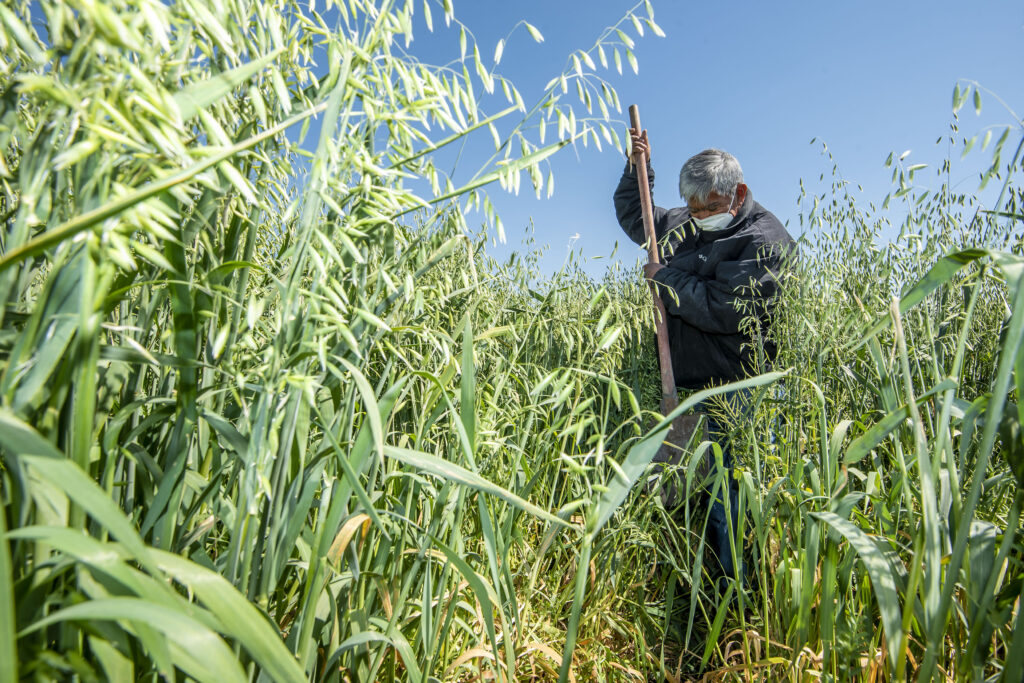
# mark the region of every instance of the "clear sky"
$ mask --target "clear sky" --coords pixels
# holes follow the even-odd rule
[[[738,157],[754,197],[799,235],[799,181],[817,189],[819,173],[831,174],[831,164],[811,138],[826,142],[846,179],[864,187],[863,199],[879,202],[890,189],[890,172],[882,166],[890,151],[912,150],[905,163],[929,163],[916,184],[939,187],[933,172],[947,153],[946,143],[936,146],[936,139],[949,133],[952,90],[958,79],[974,79],[1024,114],[1024,3],[1002,0],[950,1],[779,2],[654,0],[655,19],[668,36],[636,39],[639,73],[598,70],[618,91],[624,108],[637,102],[651,139],[653,163],[658,175],[655,203],[665,206],[680,205],[676,182],[681,162],[704,147],[722,147]],[[526,183],[518,196],[508,195],[495,185],[489,190],[508,233],[508,243],[491,250],[500,256],[517,247],[532,217],[538,242],[551,247],[541,265],[550,272],[564,261],[571,238],[585,257],[608,255],[619,240],[619,259],[629,266],[644,253],[623,238],[610,201],[623,165],[621,154],[606,147],[600,154],[593,147],[562,150],[552,161],[556,188],[552,199],[537,200]],[[537,45],[521,27],[509,39],[497,71],[516,82],[528,103],[539,97],[546,82],[561,71],[571,50],[590,47],[605,27],[618,21],[635,4],[627,0],[454,0],[455,15],[472,30],[484,55],[493,55],[496,43],[523,18],[539,28],[546,40]],[[445,29],[436,10],[433,35],[420,24],[410,51],[429,62],[444,63],[458,57],[458,33]],[[980,118],[969,103],[961,112],[960,134],[972,135],[987,125],[1013,123],[1013,116],[985,94]],[[973,165],[954,166],[953,178],[965,192],[977,188],[977,166],[986,154]],[[608,261],[591,261],[586,270],[599,275]],[[497,111],[502,102],[489,103],[489,112]],[[470,215],[471,225],[483,220]]]

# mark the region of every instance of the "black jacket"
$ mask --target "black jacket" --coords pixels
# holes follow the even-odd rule
[[[724,230],[706,233],[695,228],[687,208],[654,208],[654,223],[664,267],[654,277],[668,314],[667,324],[674,375],[678,388],[696,389],[741,378],[752,370],[755,358],[750,335],[740,331],[742,321],[754,314],[761,320],[763,332],[770,324],[771,304],[778,290],[777,277],[786,257],[795,251],[795,242],[778,219],[754,200],[749,191],[738,214]],[[642,245],[645,239],[636,171],[628,163],[613,197],[618,221],[631,240]],[[775,344],[769,338],[763,341],[769,360],[775,356]],[[648,165],[651,192],[653,197],[654,173]]]

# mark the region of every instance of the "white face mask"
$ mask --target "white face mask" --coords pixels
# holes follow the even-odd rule
[[[694,218],[692,219],[699,229],[706,232],[714,232],[723,230],[731,223],[734,218],[734,214],[728,212],[711,215],[705,218]],[[730,209],[735,199],[735,195],[730,199]]]
[[[709,232],[716,232],[725,229],[731,222],[734,217],[731,213],[720,213],[702,219],[692,218],[695,223],[702,231]]]

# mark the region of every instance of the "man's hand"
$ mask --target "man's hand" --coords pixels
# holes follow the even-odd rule
[[[629,127],[628,132],[630,136],[632,154],[629,160],[634,164],[645,163],[650,160],[650,146],[648,141],[647,130],[645,129],[641,132]]]
[[[645,279],[652,280],[657,272],[666,267],[664,264],[646,263],[643,268],[644,272]]]

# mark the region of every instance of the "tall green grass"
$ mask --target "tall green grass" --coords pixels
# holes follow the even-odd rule
[[[420,64],[401,49],[414,21],[457,23],[450,4],[352,0],[317,12],[306,3],[133,2],[0,5],[0,183],[0,448],[3,501],[0,529],[0,678],[259,680],[640,680],[650,672],[674,680],[713,670],[719,678],[985,678],[1019,670],[1020,517],[1020,302],[1019,160],[999,138],[991,178],[1009,182],[993,215],[947,187],[924,197],[912,182],[922,171],[892,163],[908,218],[893,246],[882,246],[883,219],[858,207],[841,181],[808,211],[809,237],[777,310],[778,362],[755,380],[753,418],[734,421],[747,582],[719,593],[705,577],[697,497],[670,512],[642,484],[661,432],[648,291],[634,271],[613,270],[596,283],[573,262],[548,279],[539,275],[535,253],[496,262],[464,215],[470,206],[502,230],[483,189],[492,182],[516,191],[524,174],[538,192],[550,186],[543,160],[567,144],[620,144],[608,120],[620,103],[597,71],[634,64],[631,34],[659,31],[642,3],[586,51],[577,51],[532,105],[502,77],[495,58],[462,30],[463,60],[445,68]],[[437,166],[438,151],[470,134],[495,139],[495,156],[481,168],[450,178]],[[696,442],[683,480],[694,490],[697,461],[720,445]],[[298,127],[307,138],[298,146],[285,135]],[[541,38],[528,26],[508,39]],[[706,486],[725,492],[720,471]]]
[[[620,102],[595,70],[634,61],[629,33],[660,32],[642,3],[586,51],[576,51],[535,103],[529,104],[460,27],[461,61],[445,68],[423,65],[403,52],[414,21],[457,23],[450,2],[353,1],[328,5],[322,15],[307,3],[19,3],[0,7],[3,109],[0,113],[4,224],[0,261],[0,409],[5,541],[0,571],[5,606],[0,626],[5,674],[37,678],[339,680],[451,678],[469,667],[508,677],[517,668],[558,666],[560,644],[524,618],[525,581],[521,537],[579,538],[571,514],[591,485],[573,469],[601,466],[636,435],[639,407],[616,372],[643,329],[621,297],[621,279],[581,308],[560,289],[531,294],[522,271],[483,262],[462,212],[471,205],[502,229],[482,188],[494,182],[517,192],[524,173],[539,194],[545,187],[543,159],[568,144],[619,144],[606,122]],[[472,134],[494,138],[494,155],[481,169],[452,178],[435,164],[437,151]],[[596,331],[561,316],[585,311],[598,322]],[[285,136],[297,128],[310,139],[300,147]],[[543,39],[527,24],[512,39]],[[558,344],[548,334],[554,321],[564,330]]]

